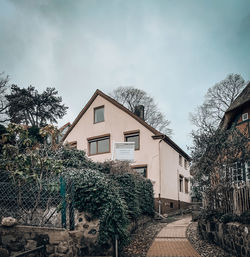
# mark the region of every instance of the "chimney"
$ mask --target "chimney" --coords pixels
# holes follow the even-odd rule
[[[134,114],[138,116],[140,118],[144,120],[144,106],[142,105],[137,105],[139,106],[135,106],[135,109]]]

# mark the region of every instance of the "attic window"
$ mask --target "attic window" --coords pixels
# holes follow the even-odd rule
[[[248,113],[244,113],[243,115],[242,113],[242,121],[246,121],[248,118]]]
[[[94,108],[94,123],[96,123],[103,122],[104,120],[104,106],[99,106],[101,107]]]

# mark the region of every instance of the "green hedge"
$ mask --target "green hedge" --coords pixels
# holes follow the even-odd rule
[[[74,180],[76,192],[75,193],[75,206],[80,212],[84,211],[90,213],[92,217],[100,219],[99,242],[100,245],[105,244],[117,234],[120,240],[121,246],[127,243],[129,238],[128,228],[129,220],[136,220],[141,214],[152,216],[154,215],[154,206],[153,187],[150,181],[133,172],[129,164],[122,162],[114,162],[96,163],[86,158],[85,152],[74,149],[62,148],[58,157],[62,162],[65,169],[64,174]]]
[[[152,216],[154,215],[154,205],[153,188],[152,183],[148,180],[144,178],[139,175],[130,173],[126,173],[124,174],[113,174],[112,179],[117,182],[120,189],[120,193],[124,200],[125,200],[128,207],[128,214],[130,218],[134,220],[138,218],[141,214]]]
[[[127,242],[128,238],[128,234],[127,227],[129,223],[127,214],[128,212],[126,203],[120,195],[119,190],[115,183],[104,174],[95,171],[87,170],[76,170],[69,175],[73,178],[76,190],[75,195],[75,207],[81,212],[83,211],[91,214],[93,218],[100,218],[99,244],[101,245],[107,243],[114,235],[119,235],[120,240],[123,244]]]

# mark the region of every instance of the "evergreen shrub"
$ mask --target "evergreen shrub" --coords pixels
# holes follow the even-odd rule
[[[77,150],[69,149],[63,151],[63,159],[71,158],[68,163],[67,171],[65,175],[73,179],[75,187],[75,207],[81,212],[87,212],[94,218],[100,219],[99,244],[102,245],[110,241],[117,234],[119,238],[120,246],[125,245],[129,240],[129,235],[128,228],[129,220],[136,220],[141,215],[145,215],[154,216],[154,208],[153,187],[150,181],[135,173],[130,167],[128,163],[114,162],[105,162],[103,165],[99,163],[94,163],[90,161],[85,157],[84,153],[81,153]]]

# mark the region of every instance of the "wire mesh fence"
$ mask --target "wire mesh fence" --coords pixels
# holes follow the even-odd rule
[[[61,227],[74,229],[74,210],[72,192],[72,182],[64,179],[63,177],[56,176],[42,179],[40,178],[31,179],[27,180],[10,177],[1,172],[0,175],[0,216],[1,218],[10,216],[16,218],[19,224],[28,225],[47,227]]]

